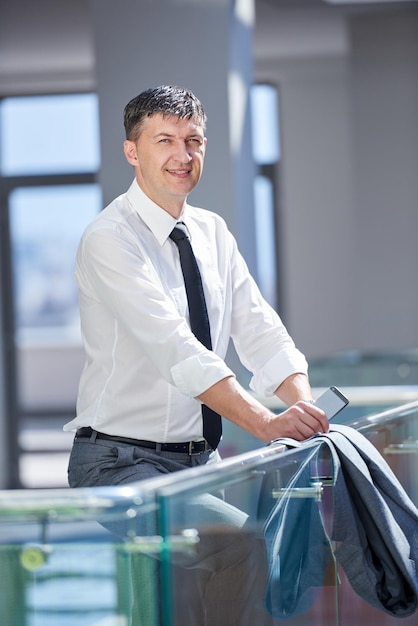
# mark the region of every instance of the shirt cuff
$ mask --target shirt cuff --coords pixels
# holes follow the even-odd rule
[[[282,382],[291,375],[299,373],[308,375],[308,364],[303,354],[298,350],[293,348],[291,352],[280,352],[272,357],[252,378],[250,382],[250,387],[258,396],[271,397]]]
[[[235,376],[228,366],[214,353],[209,351],[191,357],[172,367],[171,374],[175,385],[182,393],[191,398],[195,398],[221,380],[227,377]]]

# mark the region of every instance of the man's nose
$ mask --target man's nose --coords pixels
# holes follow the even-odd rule
[[[175,158],[181,162],[186,163],[191,162],[192,158],[188,144],[185,142],[178,142],[175,147]]]

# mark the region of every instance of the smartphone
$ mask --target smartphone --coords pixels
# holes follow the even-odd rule
[[[350,402],[336,386],[332,386],[323,393],[314,403],[317,406],[322,409],[325,413],[326,417],[330,420],[346,406]]]

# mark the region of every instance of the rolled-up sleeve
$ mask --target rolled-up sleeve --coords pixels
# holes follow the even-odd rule
[[[224,378],[234,376],[234,374],[225,363],[225,362],[212,352],[207,352],[188,358],[171,368],[172,376],[175,384],[181,392],[190,397],[196,397]]]
[[[305,356],[297,349],[295,348],[291,350],[283,350],[276,354],[262,367],[255,373],[250,382],[251,389],[260,396],[271,397],[280,384],[287,378],[296,373],[300,373],[307,374],[308,366]]]

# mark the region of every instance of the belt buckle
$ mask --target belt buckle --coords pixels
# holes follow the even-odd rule
[[[201,452],[205,452],[209,450],[209,446],[206,440],[202,439],[201,440],[195,441],[189,441],[188,444],[188,453],[191,457],[193,455],[200,454]],[[195,444],[202,444],[203,442],[204,446],[203,450],[199,450],[198,452],[194,452],[193,449]]]

